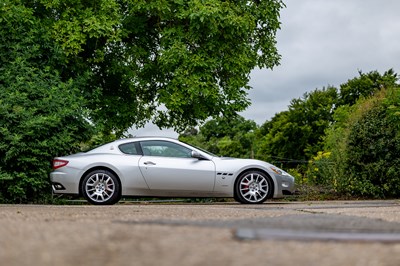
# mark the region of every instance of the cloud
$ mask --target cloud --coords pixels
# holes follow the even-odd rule
[[[250,85],[254,88],[249,92],[249,97],[252,101],[252,106],[241,114],[247,118],[255,120],[259,125],[269,119],[275,114],[286,109],[292,99],[300,97],[306,92],[331,85],[337,86],[358,75],[359,70],[366,72],[377,70],[381,72],[393,68],[396,72],[400,70],[400,19],[398,15],[400,8],[400,1],[356,0],[349,1],[341,0],[329,0],[325,1],[313,0],[285,0],[287,8],[282,10],[281,15],[282,28],[277,34],[278,48],[282,56],[281,65],[272,70],[263,70],[257,69],[252,72]]]

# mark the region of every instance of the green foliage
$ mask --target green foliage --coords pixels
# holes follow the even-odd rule
[[[180,131],[204,121],[210,117],[227,116],[245,109],[249,104],[247,97],[248,84],[250,71],[257,66],[271,68],[278,64],[280,57],[277,53],[275,35],[280,26],[279,11],[284,5],[281,0],[247,1],[190,0],[188,1],[166,0],[147,1],[143,0],[99,0],[95,1],[71,0],[66,1],[50,0],[22,1],[30,7],[36,17],[41,17],[53,40],[65,56],[63,62],[67,67],[63,67],[63,77],[75,77],[88,71],[92,74],[90,80],[81,87],[87,102],[86,106],[91,112],[91,120],[97,124],[101,124],[109,131],[113,131],[119,136],[133,125],[140,126],[151,120],[160,127],[172,127]]]
[[[400,122],[399,117],[399,87],[397,83],[397,74],[390,70],[381,75],[375,71],[365,74],[360,72],[360,76],[350,80],[346,83],[341,85],[341,89],[338,104],[333,115],[333,122],[326,131],[324,139],[324,153],[320,152],[311,162],[306,173],[312,184],[325,185],[343,195],[382,198],[398,196],[400,192],[398,177],[395,172],[398,164],[399,142],[398,135]],[[325,158],[318,155],[330,154]]]
[[[70,79],[63,81],[58,72],[52,69],[52,63],[60,58],[57,48],[52,45],[48,31],[41,27],[41,21],[33,15],[33,10],[22,5],[5,1],[0,7],[0,34],[1,38],[0,53],[1,64],[0,71],[0,202],[15,202],[40,201],[50,194],[48,174],[51,167],[50,162],[54,156],[76,151],[81,141],[85,141],[90,136],[92,127],[84,117],[85,111],[81,108],[85,98],[79,96],[81,80]]]
[[[317,185],[330,185],[330,179],[328,178],[333,169],[332,168],[332,163],[330,158],[331,156],[331,152],[321,152],[321,151],[309,161],[306,173],[305,174],[305,183]]]
[[[261,143],[257,152],[257,157],[265,160],[269,160],[273,158],[281,158],[284,160],[292,159],[295,161],[305,161],[322,148],[323,144],[322,136],[331,123],[334,108],[337,101],[337,90],[332,87],[321,90],[315,90],[310,93],[305,93],[302,99],[293,99],[289,106],[289,110],[278,113],[273,118],[262,125],[258,134]]]
[[[396,83],[398,79],[397,75],[391,68],[382,75],[376,71],[372,71],[366,74],[359,71],[359,77],[356,77],[348,81],[340,86],[340,94],[338,104],[339,106],[346,105],[350,106],[355,104],[359,98],[364,97],[369,97],[373,95],[380,90],[383,89],[391,88],[397,85]]]
[[[332,152],[332,162],[334,166],[330,170],[326,176],[337,191],[351,195],[380,198],[391,197],[398,197],[400,194],[400,180],[398,174],[400,169],[399,165],[400,161],[400,117],[398,112],[400,107],[400,89],[398,88],[384,89],[377,93],[372,97],[358,102],[339,125],[331,129],[327,136],[327,143]]]

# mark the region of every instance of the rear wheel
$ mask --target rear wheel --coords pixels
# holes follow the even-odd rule
[[[87,201],[93,204],[98,205],[109,205],[114,204],[118,202],[120,198],[120,187],[119,182],[117,178],[114,174],[109,171],[105,170],[96,170],[86,175],[82,183],[82,188],[83,195]]]
[[[248,204],[260,204],[269,198],[271,198],[273,192],[272,183],[270,179],[266,174],[256,170],[252,170],[244,173],[239,177],[235,185],[235,194],[234,198],[241,203]]]

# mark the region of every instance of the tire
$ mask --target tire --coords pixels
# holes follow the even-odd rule
[[[112,172],[105,170],[96,170],[91,172],[84,177],[81,187],[82,194],[87,201],[95,205],[111,205],[116,203],[120,200],[121,194],[120,184],[118,178]]]
[[[256,170],[252,170],[244,173],[239,177],[235,184],[235,194],[234,198],[239,202],[245,204],[260,204],[266,201],[267,199],[272,198],[273,188],[272,183],[270,177],[266,174],[262,172]]]
[[[237,195],[236,190],[234,193],[234,197],[233,195],[235,201],[240,202],[238,203],[242,203],[241,200]]]

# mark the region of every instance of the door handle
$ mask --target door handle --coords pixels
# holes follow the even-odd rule
[[[150,161],[146,161],[145,163],[144,161],[144,165],[156,165],[156,163]]]

